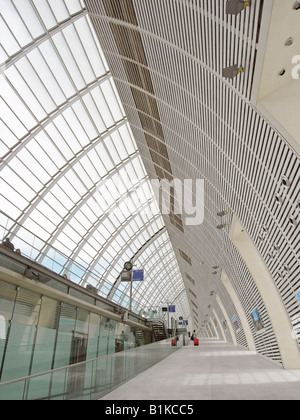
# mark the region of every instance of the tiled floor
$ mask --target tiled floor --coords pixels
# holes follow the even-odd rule
[[[294,370],[287,371],[260,356],[241,348],[219,340],[202,339],[199,348],[190,345],[179,350],[171,356],[125,384],[104,397],[103,400],[230,400],[275,400],[279,399],[300,400],[300,370]]]

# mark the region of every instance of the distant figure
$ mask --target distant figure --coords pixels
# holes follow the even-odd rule
[[[192,335],[191,340],[194,341],[196,337],[196,331],[194,330]]]

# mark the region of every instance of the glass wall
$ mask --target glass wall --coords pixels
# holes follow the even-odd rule
[[[88,311],[12,285],[0,280],[0,383],[55,369],[116,353],[144,344],[152,343],[152,334],[109,319]]]

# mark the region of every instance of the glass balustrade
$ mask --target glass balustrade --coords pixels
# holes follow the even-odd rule
[[[109,355],[82,363],[77,364],[21,379],[0,384],[0,400],[88,400],[99,399],[113,389],[119,386],[123,383],[148,369],[172,354],[183,346],[183,341],[179,340],[176,347],[172,347],[172,338],[159,342],[144,346],[126,350],[115,354]]]

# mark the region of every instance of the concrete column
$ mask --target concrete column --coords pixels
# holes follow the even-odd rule
[[[229,317],[223,304],[219,296],[217,294],[216,300],[220,307],[222,311],[226,321],[228,325],[229,330],[231,335],[233,344],[236,345],[238,344],[236,338],[236,336],[233,329],[232,322]]]
[[[224,331],[222,327],[221,322],[215,310],[216,309],[213,309],[213,313],[218,323],[222,336],[224,341],[227,341],[226,338]]]
[[[210,317],[210,324],[211,324],[214,331],[215,335],[216,338],[220,338],[218,332],[214,323],[213,319]]]
[[[237,219],[236,220],[233,231],[232,240],[239,251],[250,271],[263,300],[271,321],[281,354],[283,365],[285,369],[300,369],[300,354],[297,342],[292,335],[293,329],[287,312],[275,283],[261,256],[251,239]]]
[[[233,287],[231,282],[225,272],[223,270],[221,279],[223,283],[233,302],[236,309],[244,331],[247,341],[249,350],[252,351],[256,351],[256,348],[252,333],[246,316],[240,301]]]

